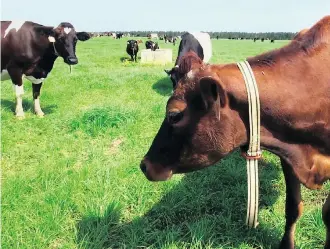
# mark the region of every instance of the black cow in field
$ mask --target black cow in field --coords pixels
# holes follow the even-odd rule
[[[85,32],[76,32],[72,24],[65,22],[56,27],[44,26],[36,23],[24,21],[15,22],[13,21],[1,21],[1,80],[11,79],[15,87],[16,99],[16,116],[20,118],[24,118],[24,113],[22,105],[22,96],[24,92],[23,87],[23,76],[32,82],[34,105],[34,111],[39,116],[43,116],[44,114],[40,106],[40,90],[43,82],[53,67],[55,61],[59,56],[63,58],[65,63],[69,65],[73,65],[79,63],[75,53],[77,41],[85,41],[90,38],[89,34]]]
[[[209,61],[212,55],[212,46],[210,36],[208,33],[201,33],[203,32],[195,33],[189,33],[187,32],[181,36],[182,40],[181,39],[178,52],[178,56],[176,60],[175,65],[171,70],[164,70],[170,77],[173,84],[173,89],[175,89],[179,80],[183,76],[180,72],[180,62],[182,57],[190,51],[196,53],[199,58],[206,63]]]
[[[146,47],[146,49],[152,49],[150,50],[155,51],[157,49],[159,49],[158,43],[156,42],[150,41],[146,41],[145,45]]]
[[[265,38],[261,38],[261,42],[264,42]]]
[[[126,52],[131,56],[131,60],[137,62],[137,54],[139,49],[138,46],[138,42],[135,40],[128,40],[127,43]]]
[[[273,43],[274,43],[275,40],[273,39],[272,38],[270,42]]]
[[[122,33],[116,33],[116,39],[121,39],[122,38],[124,34]]]

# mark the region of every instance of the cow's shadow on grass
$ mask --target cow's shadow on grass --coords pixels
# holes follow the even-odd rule
[[[190,248],[236,248],[248,245],[254,248],[276,248],[282,232],[270,226],[266,221],[260,220],[261,223],[257,229],[248,229],[245,225],[247,190],[245,161],[239,158],[238,152],[234,154],[219,164],[208,169],[186,174],[179,184],[173,188],[155,205],[143,216],[127,223],[121,222],[122,211],[118,204],[112,203],[102,216],[85,217],[77,224],[77,243],[83,248]],[[281,171],[279,167],[270,163],[262,162],[260,166],[260,201],[259,210],[271,209],[279,194],[277,186],[271,183],[280,177]]]
[[[152,87],[154,91],[155,91],[159,94],[164,96],[168,96],[171,95],[173,87],[173,85],[171,79],[167,76],[159,80],[155,83],[154,83]],[[164,71],[164,75],[166,74]]]
[[[128,57],[121,57],[120,60],[123,64],[124,63],[127,61],[131,62],[135,62],[136,61],[132,60],[130,56],[126,56]],[[137,58],[137,64],[141,59],[141,58],[139,55]]]
[[[13,114],[15,114],[16,102],[11,100],[5,99],[1,99],[1,106],[6,109],[10,110]],[[22,105],[23,107],[24,112],[34,112],[34,110],[33,101],[23,99]],[[43,106],[41,102],[41,107],[45,115],[53,113],[53,112],[59,107],[55,104],[44,106]]]

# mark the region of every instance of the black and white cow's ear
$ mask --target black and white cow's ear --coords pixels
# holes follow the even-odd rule
[[[89,40],[90,39],[90,35],[86,32],[76,32],[76,33],[78,40],[83,41]]]

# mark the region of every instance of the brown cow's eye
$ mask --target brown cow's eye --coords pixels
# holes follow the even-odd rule
[[[178,123],[183,117],[183,113],[181,112],[168,112],[168,114],[167,118],[169,123],[172,124]]]

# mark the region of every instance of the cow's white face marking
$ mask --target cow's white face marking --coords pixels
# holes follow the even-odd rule
[[[1,71],[1,81],[9,80],[10,78],[10,74],[9,76],[7,69],[6,71],[5,69]]]
[[[55,38],[53,36],[49,36],[48,38],[49,42],[54,43],[55,42]]]
[[[25,22],[26,21],[12,21],[11,23],[5,31],[4,36],[5,37],[7,36],[9,32],[13,29],[15,29],[16,32],[18,32],[18,31]]]
[[[186,74],[188,75],[186,75],[188,79],[193,79],[194,78],[194,74],[192,70],[191,70]]]
[[[67,35],[68,34],[71,32],[72,28],[66,27],[65,26],[64,31]]]
[[[46,79],[44,78],[36,79],[35,77],[31,76],[26,76],[26,78],[34,84],[40,84]]]

